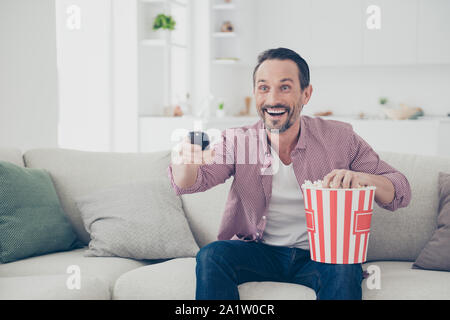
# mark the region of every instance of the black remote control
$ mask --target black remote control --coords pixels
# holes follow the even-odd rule
[[[202,150],[208,149],[209,147],[210,141],[208,136],[205,132],[199,131],[190,131],[189,134],[191,144],[196,144],[202,146]]]

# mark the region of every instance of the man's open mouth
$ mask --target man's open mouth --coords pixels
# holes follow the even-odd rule
[[[287,113],[287,110],[283,108],[268,108],[264,110],[269,116],[274,117],[280,117],[284,114]]]

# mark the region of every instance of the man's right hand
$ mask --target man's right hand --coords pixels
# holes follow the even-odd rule
[[[197,165],[208,164],[212,164],[214,160],[215,153],[214,148],[207,149],[203,151],[201,146],[196,144],[191,144],[190,137],[185,137],[179,144],[175,146],[175,156],[171,158],[174,165],[190,165],[194,164]]]
[[[213,148],[202,151],[201,145],[191,144],[189,136],[187,137],[176,145],[172,154],[172,172],[175,184],[182,188],[187,188],[193,185],[197,179],[198,170],[201,165],[213,163],[215,152]]]

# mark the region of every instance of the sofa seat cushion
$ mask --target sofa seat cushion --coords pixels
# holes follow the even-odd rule
[[[133,299],[162,300],[191,300],[195,299],[195,293],[196,281],[195,270],[196,262],[195,258],[180,258],[135,269],[124,274],[117,279],[113,295],[113,299],[124,300]],[[248,282],[239,286],[240,299],[245,300],[291,299],[315,299],[315,294],[313,290],[304,286],[286,283],[268,282]]]
[[[366,270],[371,265],[379,266],[380,272],[380,289],[368,289],[367,283],[367,279],[363,281],[363,299],[368,300],[376,300],[380,299],[387,300],[446,300],[450,299],[450,272],[442,271],[435,271],[412,269],[413,262],[389,261],[377,261],[364,264],[362,269]]]
[[[179,258],[160,263],[137,268],[122,275],[117,279],[112,298],[124,300],[130,299],[167,300],[195,300],[195,287],[196,283],[195,272],[196,263],[195,258]],[[450,299],[450,272],[411,269],[412,262],[389,262],[382,261],[363,264],[364,271],[371,265],[378,266],[380,270],[380,288],[368,289],[367,279],[362,282],[363,300],[392,299]],[[315,292],[307,287],[295,284],[274,282],[248,282],[238,286],[241,300],[307,300],[316,298]]]
[[[67,272],[67,268],[72,265],[78,266],[80,271],[81,277],[88,276],[95,277],[103,281],[107,284],[111,291],[117,278],[124,273],[131,270],[148,264],[149,262],[115,257],[85,257],[84,253],[87,247],[66,252],[61,252],[34,257],[0,265],[0,277],[19,277],[26,276],[53,275],[57,274],[62,275],[67,278],[73,273]]]
[[[67,275],[44,275],[16,277],[0,277],[0,300],[109,300],[111,296],[108,284],[97,277],[89,276],[82,276],[80,279],[80,284],[79,288],[75,288],[69,289],[66,283]]]

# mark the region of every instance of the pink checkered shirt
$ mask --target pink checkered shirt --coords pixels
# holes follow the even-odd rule
[[[260,120],[255,124],[238,128],[229,129],[222,131],[222,141],[212,146],[216,150],[214,163],[199,166],[196,182],[189,188],[180,188],[174,183],[171,163],[168,168],[168,174],[173,188],[177,195],[202,192],[224,182],[230,177],[234,176],[224,211],[218,236],[218,240],[238,239],[246,241],[260,241],[264,232],[266,221],[265,217],[271,197],[272,187],[272,177],[270,170],[273,159],[268,145],[264,122]],[[377,153],[360,137],[353,130],[350,124],[337,121],[301,116],[301,131],[296,147],[290,152],[294,171],[300,186],[307,180],[313,181],[320,180],[334,169],[345,169],[372,174],[381,175],[387,178],[394,184],[395,194],[393,201],[388,204],[376,203],[381,207],[392,211],[408,205],[411,198],[410,184],[404,175],[380,159]],[[242,145],[246,146],[247,153],[242,153]],[[251,149],[250,145],[258,147]],[[234,135],[227,135],[232,131]],[[257,158],[257,162],[250,160]]]

